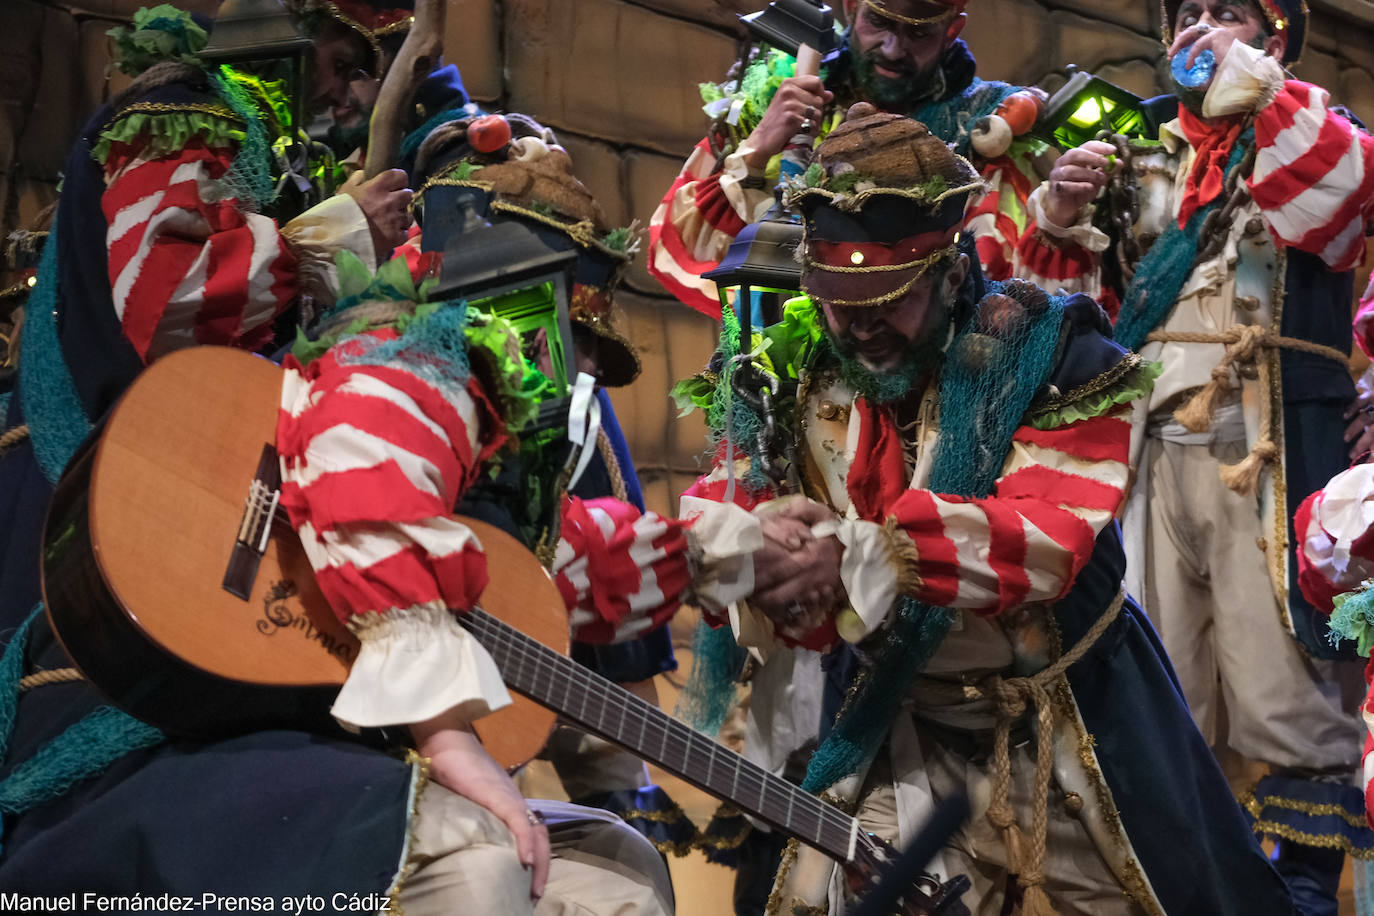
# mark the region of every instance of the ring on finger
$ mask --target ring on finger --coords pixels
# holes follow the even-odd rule
[[[529,824],[533,826],[543,826],[545,823],[545,818],[542,813],[531,808],[526,808],[525,813],[526,819]]]
[[[1374,404],[1367,404],[1360,407],[1359,411],[1367,415],[1374,416]]]
[[[805,109],[804,116],[805,120],[809,120],[814,119],[816,112],[813,106],[809,106]]]
[[[803,119],[799,128],[801,133],[809,133],[812,129],[814,125],[812,120],[810,117]]]

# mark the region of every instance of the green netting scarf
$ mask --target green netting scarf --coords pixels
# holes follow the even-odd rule
[[[1052,298],[1043,313],[1029,317],[1019,331],[999,335],[1001,346],[989,347],[985,337],[970,330],[978,325],[978,308],[950,346],[940,387],[941,415],[929,489],[936,493],[975,498],[988,497],[999,477],[1014,433],[1053,369],[1063,318],[1063,298]],[[812,756],[802,788],[817,793],[865,767],[876,753],[913,682],[942,643],[954,619],[954,612],[903,596],[890,626],[881,633],[870,652],[872,661],[859,678],[829,735]],[[1002,293],[1003,285],[989,282],[988,294]]]

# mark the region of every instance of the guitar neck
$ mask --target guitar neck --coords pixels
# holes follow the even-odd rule
[[[592,671],[551,650],[483,611],[475,610],[459,618],[491,654],[509,687],[552,709],[570,723],[618,745],[770,825],[845,863],[853,859],[858,833],[857,821],[842,811],[765,770]]]

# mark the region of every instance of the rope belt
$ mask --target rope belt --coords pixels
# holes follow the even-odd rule
[[[994,744],[991,761],[992,797],[986,813],[988,821],[1003,833],[1009,870],[1015,873],[1023,893],[1022,913],[1026,916],[1044,916],[1055,913],[1043,889],[1047,831],[1049,786],[1052,774],[1055,715],[1050,691],[1069,668],[1084,656],[1120,615],[1126,597],[1123,591],[1118,593],[1107,609],[1071,649],[1052,664],[1031,676],[1007,678],[993,676],[979,685],[951,687],[963,701],[992,700],[995,709]],[[1037,721],[1037,752],[1032,804],[1031,841],[1028,847],[1019,829],[1009,800],[1011,781],[1010,739],[1013,726],[1033,706]]]
[[[1287,349],[1323,357],[1348,367],[1350,356],[1334,348],[1295,338],[1283,336],[1270,329],[1255,325],[1241,325],[1216,333],[1188,332],[1153,332],[1145,339],[1156,342],[1222,344],[1226,348],[1224,357],[1212,371],[1210,381],[1195,395],[1175,411],[1174,418],[1191,432],[1200,433],[1210,429],[1213,415],[1227,393],[1235,389],[1231,378],[1243,376],[1257,378],[1262,391],[1270,392],[1273,379],[1269,360],[1260,358],[1264,351]],[[1260,418],[1259,435],[1249,454],[1237,464],[1222,466],[1219,470],[1220,478],[1228,488],[1243,496],[1254,495],[1262,470],[1279,456],[1279,448],[1273,437],[1274,422],[1271,398],[1260,397]]]
[[[12,448],[20,443],[29,437],[29,429],[28,425],[21,425],[8,430],[0,436],[0,456],[2,456]]]
[[[72,682],[84,680],[84,676],[75,668],[69,667],[65,668],[43,670],[20,679],[18,683],[18,691],[22,693],[34,688],[47,685]]]

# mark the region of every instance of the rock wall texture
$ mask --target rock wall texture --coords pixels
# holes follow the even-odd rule
[[[647,220],[705,125],[696,84],[720,79],[739,51],[738,14],[760,8],[763,0],[451,0],[446,42],[449,60],[458,63],[473,97],[483,103],[531,113],[560,131],[584,178],[616,221]],[[5,0],[0,6],[0,229],[8,233],[53,200],[68,146],[85,116],[124,81],[107,73],[107,28],[132,16],[138,0]],[[1066,63],[1093,70],[1140,95],[1163,90],[1157,3],[1152,0],[971,0],[966,37],[978,58],[982,76],[1054,88],[1062,82]],[[643,350],[644,377],[614,396],[651,503],[667,511],[700,467],[704,431],[696,419],[677,421],[665,394],[673,380],[693,372],[714,348],[714,323],[674,304],[644,270],[640,261],[631,272],[622,301],[628,333]],[[1374,125],[1374,0],[1311,0],[1313,19],[1308,49],[1295,74],[1325,87],[1366,121]],[[213,14],[216,0],[174,0],[185,8]]]

